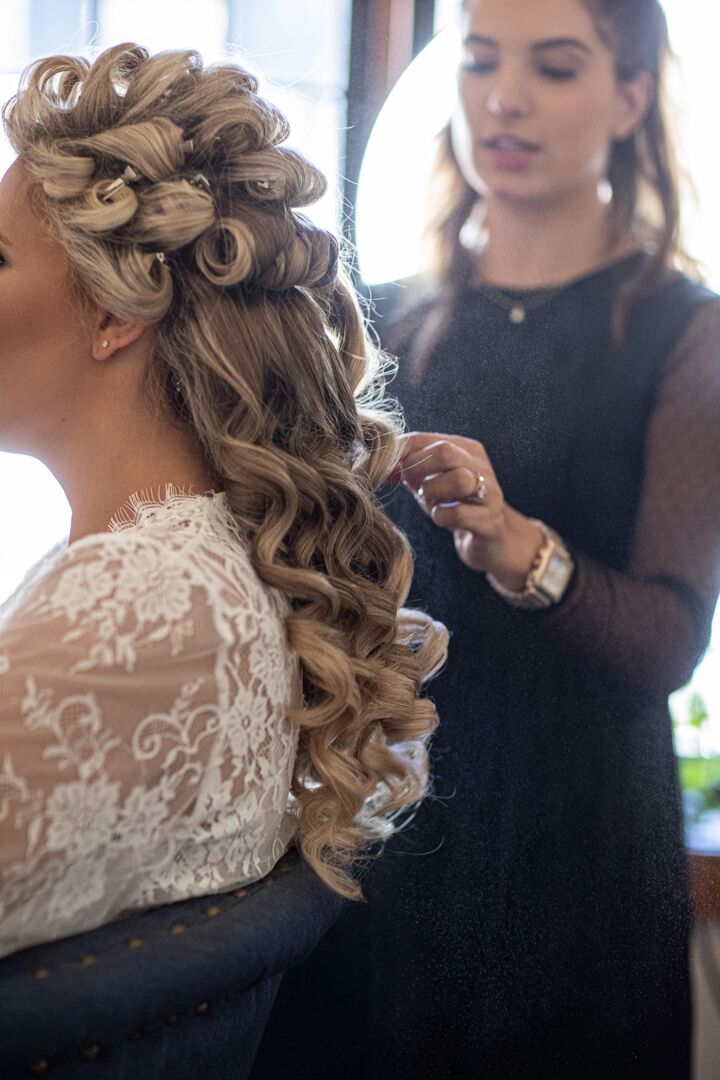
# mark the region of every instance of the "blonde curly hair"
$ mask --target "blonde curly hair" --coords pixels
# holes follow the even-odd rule
[[[384,396],[384,360],[368,339],[357,301],[340,261],[337,240],[296,211],[324,194],[325,178],[299,154],[281,145],[289,133],[285,117],[257,92],[257,79],[231,62],[207,67],[193,50],[150,53],[133,43],[107,49],[94,60],[60,55],[40,60],[24,72],[18,93],[2,111],[6,132],[30,176],[31,196],[69,257],[73,285],[81,297],[107,313],[154,327],[154,347],[147,392],[165,395],[181,423],[195,430],[243,535],[259,578],[290,598],[287,639],[302,663],[305,705],[292,713],[300,733],[292,787],[298,806],[297,842],[307,860],[333,889],[349,898],[361,896],[351,866],[399,811],[421,799],[427,784],[427,741],[436,724],[435,706],[419,696],[421,685],[445,660],[447,631],[424,614],[402,609],[412,578],[412,558],[406,541],[385,515],[374,494],[398,460],[399,417]]]

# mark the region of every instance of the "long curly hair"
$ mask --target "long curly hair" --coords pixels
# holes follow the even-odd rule
[[[336,238],[296,211],[321,197],[326,180],[302,155],[281,145],[289,133],[286,119],[258,90],[256,78],[231,62],[206,67],[194,51],[170,51],[151,56],[143,47],[123,43],[95,58],[57,55],[31,64],[3,114],[6,131],[30,178],[30,195],[68,256],[73,284],[81,297],[107,313],[154,327],[154,350],[148,369],[147,393],[164,395],[180,423],[193,426],[244,537],[256,572],[264,583],[288,596],[287,636],[304,672],[304,705],[291,714],[300,731],[292,788],[298,807],[297,842],[310,865],[339,894],[361,896],[351,867],[378,835],[387,834],[398,812],[421,799],[427,787],[427,743],[437,721],[433,703],[420,697],[421,684],[443,664],[447,640],[445,628],[422,613],[403,609],[413,573],[409,544],[385,514],[375,494],[399,459],[400,416],[385,395],[385,360],[368,338],[360,309],[341,262]]]
[[[599,36],[613,53],[617,81],[628,81],[644,70],[651,75],[656,89],[644,121],[631,136],[612,145],[608,166],[608,179],[612,192],[608,219],[610,244],[631,231],[650,254],[617,296],[612,316],[614,336],[621,340],[630,309],[637,300],[655,289],[670,267],[677,265],[699,277],[698,265],[683,251],[680,227],[680,174],[667,91],[667,70],[672,58],[666,17],[658,0],[581,0],[591,15]],[[464,285],[475,269],[475,257],[461,242],[461,231],[481,198],[461,172],[452,145],[449,123],[438,136],[427,200],[428,211],[423,236],[426,273],[420,290],[408,297],[410,302],[387,344],[396,352],[414,335],[413,376],[416,382],[421,380],[436,342],[454,317]]]

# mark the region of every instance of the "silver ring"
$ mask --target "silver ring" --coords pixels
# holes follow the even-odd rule
[[[474,505],[482,505],[486,502],[487,496],[487,482],[486,477],[479,473],[475,473],[476,485],[471,494],[463,498],[463,502]]]

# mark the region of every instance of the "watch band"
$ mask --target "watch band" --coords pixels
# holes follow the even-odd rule
[[[550,607],[561,600],[572,577],[575,563],[560,536],[538,519],[531,519],[542,530],[543,540],[521,591],[510,590],[504,586],[490,573],[486,575],[489,584],[506,602],[515,607],[527,609],[538,609]]]

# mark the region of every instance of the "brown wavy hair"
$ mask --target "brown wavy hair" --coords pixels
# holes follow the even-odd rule
[[[109,313],[154,327],[155,347],[148,373],[148,392],[167,397],[180,424],[192,424],[244,537],[257,575],[290,598],[287,637],[302,663],[305,705],[292,713],[300,734],[292,787],[298,806],[297,841],[306,859],[333,889],[349,897],[361,895],[351,865],[378,835],[391,829],[395,813],[419,801],[427,786],[427,743],[437,721],[433,703],[420,697],[421,684],[444,662],[446,629],[422,613],[403,609],[413,573],[408,543],[385,515],[374,493],[398,461],[399,416],[384,395],[384,359],[369,341],[353,290],[341,265],[336,238],[296,211],[322,196],[325,178],[298,153],[281,145],[289,131],[284,116],[259,94],[255,78],[231,62],[205,68],[194,51],[149,52],[136,45],[123,43],[90,60],[75,56],[48,57],[29,67],[3,115],[6,130],[30,177],[31,195],[67,254],[74,286],[83,299]]]
[[[666,71],[672,59],[666,17],[658,0],[580,0],[591,12],[598,33],[614,55],[617,80],[629,81],[643,71],[650,72],[656,89],[643,123],[629,138],[613,143],[607,172],[613,195],[609,207],[609,245],[631,231],[650,255],[617,295],[613,312],[613,331],[621,339],[631,306],[658,285],[670,267],[678,265],[697,275],[698,267],[682,249],[680,231],[680,177],[666,89]],[[449,124],[439,135],[427,200],[429,210],[423,234],[426,274],[386,345],[396,352],[416,333],[413,351],[413,376],[420,380],[435,344],[455,314],[463,286],[474,273],[474,257],[460,242],[460,232],[480,197],[463,176],[453,151]]]

